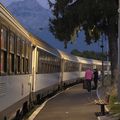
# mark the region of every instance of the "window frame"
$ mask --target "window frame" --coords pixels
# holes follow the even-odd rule
[[[7,75],[8,71],[8,28],[2,23],[0,23],[0,75],[2,76],[3,75]],[[1,34],[2,30],[2,29],[6,29],[6,42],[5,40],[6,44],[6,48],[2,48],[2,32]],[[4,61],[3,67],[4,65],[4,71],[2,68],[2,53],[3,53],[5,57],[4,58],[3,63]]]
[[[56,56],[42,49],[38,48],[37,47],[38,56],[37,61],[38,65],[37,68],[37,72],[35,73],[40,74],[45,74],[58,73],[56,72],[60,71],[60,64],[57,65],[57,58],[58,60],[60,59]],[[57,66],[59,70],[56,69],[56,64]]]
[[[12,30],[9,30],[9,73],[10,75],[15,74],[15,33]],[[12,36],[13,37],[13,41],[11,42],[11,40],[10,37]],[[13,51],[11,50],[11,44],[12,44],[12,49],[13,49]],[[13,43],[12,43],[13,42]],[[13,47],[14,46],[14,47]]]
[[[16,49],[15,47],[16,51],[16,63],[15,61],[16,65],[16,71],[15,69],[16,72],[14,73],[18,74],[16,75],[21,74],[21,39],[19,35],[17,35],[16,38],[16,43],[15,41],[16,45]],[[18,50],[18,45],[19,47],[19,53]],[[19,41],[19,42],[18,43],[18,41]],[[18,60],[18,58],[19,58],[19,59]]]

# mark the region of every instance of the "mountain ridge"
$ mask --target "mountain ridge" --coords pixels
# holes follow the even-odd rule
[[[18,19],[20,23],[24,25],[28,30],[34,28],[33,25],[33,23],[35,27],[39,27],[37,26],[43,27],[47,27],[48,25],[48,20],[51,14],[50,11],[49,11],[45,9],[41,6],[39,4],[37,1],[38,0],[26,0],[22,1],[14,2],[7,7],[12,14]],[[33,32],[32,30],[31,32]]]

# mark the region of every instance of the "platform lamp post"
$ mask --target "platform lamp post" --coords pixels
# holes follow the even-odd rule
[[[104,48],[103,41],[103,34],[100,36],[102,37],[101,41],[101,45],[100,45],[102,52],[102,69],[101,74],[102,76],[101,75],[102,79],[102,85],[104,85],[104,62],[103,51],[104,53],[103,48]]]

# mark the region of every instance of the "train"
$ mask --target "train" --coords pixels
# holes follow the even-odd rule
[[[102,62],[98,60],[88,59],[71,55],[55,48],[45,42],[41,39],[36,37],[27,31],[11,14],[1,3],[0,5],[0,120],[10,120],[21,113],[24,114],[28,111],[29,107],[32,106],[31,104],[38,102],[47,96],[53,93],[63,87],[68,86],[75,83],[79,83],[84,76],[85,70],[89,67],[96,68],[101,71]],[[104,63],[105,70],[109,69],[111,63],[105,62]]]

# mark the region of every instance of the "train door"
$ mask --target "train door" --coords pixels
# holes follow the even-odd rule
[[[60,62],[60,77],[59,81],[60,87],[61,88],[63,84],[63,78],[64,66],[64,59],[61,59]]]
[[[30,100],[33,101],[34,101],[35,97],[34,98],[35,86],[36,72],[35,73],[36,65],[36,48],[37,47],[33,46],[31,48],[31,73],[29,78],[30,92]]]
[[[35,90],[35,86],[36,72],[36,47],[34,46],[32,46],[32,89],[33,93]]]

